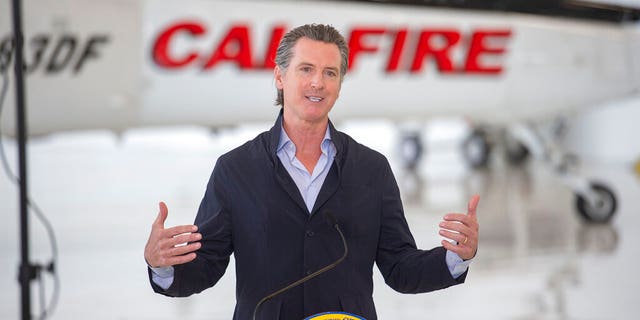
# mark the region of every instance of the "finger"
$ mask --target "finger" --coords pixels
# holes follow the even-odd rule
[[[185,255],[177,256],[165,259],[166,266],[167,265],[171,265],[171,266],[175,265],[182,264],[189,262],[193,260],[197,257],[196,253],[191,252]]]
[[[191,242],[195,242],[201,240],[202,236],[198,233],[193,233],[195,234],[182,234],[174,237],[169,241],[169,245],[171,246],[175,246],[180,245]]]
[[[465,214],[446,214],[443,219],[446,226],[454,227],[461,224],[467,227],[472,230],[478,230],[479,228],[476,216],[473,216]]]
[[[194,242],[196,243],[191,243],[187,245],[175,247],[168,251],[168,254],[172,257],[185,255],[185,254],[196,251],[196,250],[200,249],[202,243],[198,242]]]
[[[460,233],[467,235],[471,235],[474,234],[473,230],[473,226],[468,226],[462,223],[457,222],[445,221],[444,221],[439,224],[440,228],[455,232]]]
[[[440,229],[439,234],[444,237],[457,242],[460,244],[464,244],[466,238],[468,242],[468,237],[465,235],[460,233],[456,233],[449,231],[445,230],[441,230]]]
[[[154,220],[154,225],[164,228],[164,224],[168,215],[168,209],[165,203],[163,202],[159,202],[159,210],[158,215],[155,221]]]
[[[458,213],[450,213],[445,215],[443,219],[446,221],[459,222],[469,225],[473,220],[472,217],[466,214]]]
[[[480,197],[478,194],[475,194],[471,199],[468,204],[468,215],[473,216],[475,216],[478,203],[479,203]]]
[[[164,232],[163,236],[168,238],[169,237],[173,237],[177,235],[188,233],[193,233],[197,231],[198,227],[195,225],[179,225],[181,226],[177,226],[165,229]]]
[[[445,240],[442,240],[441,243],[444,248],[457,254],[460,256],[463,252],[464,248],[458,245],[456,245]]]

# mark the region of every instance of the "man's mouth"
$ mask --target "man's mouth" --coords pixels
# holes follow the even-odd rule
[[[313,102],[319,102],[323,100],[325,98],[314,96],[306,96],[307,99]]]

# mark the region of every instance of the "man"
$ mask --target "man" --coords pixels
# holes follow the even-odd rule
[[[386,158],[335,129],[327,117],[339,95],[342,81],[347,69],[348,48],[343,38],[333,27],[322,25],[304,25],[287,33],[279,45],[274,73],[278,104],[283,107],[273,128],[218,159],[196,217],[195,224],[164,229],[163,225],[168,213],[165,203],[160,203],[160,212],[153,226],[145,251],[152,287],[156,292],[170,296],[187,296],[213,286],[222,276],[233,252],[236,263],[236,306],[233,319],[251,319],[255,306],[261,298],[333,262],[344,253],[341,238],[326,220],[327,211],[334,216],[345,235],[349,250],[346,259],[335,268],[264,303],[257,315],[258,319],[301,319],[321,312],[342,311],[360,315],[369,320],[377,318],[373,300],[372,266],[375,261],[389,286],[402,293],[416,293],[436,290],[464,282],[469,261],[477,252],[478,226],[475,212],[479,197],[472,197],[467,214],[446,214],[439,233],[454,242],[442,241],[443,246],[425,251],[417,249],[405,219],[397,185]]]

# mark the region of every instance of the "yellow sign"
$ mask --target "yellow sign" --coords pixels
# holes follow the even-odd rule
[[[339,312],[325,312],[327,313],[322,313],[311,316],[304,319],[305,320],[366,320],[366,319],[356,315],[347,313]]]

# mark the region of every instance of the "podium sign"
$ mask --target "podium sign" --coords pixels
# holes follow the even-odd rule
[[[324,313],[317,314],[306,318],[303,320],[366,320],[366,319],[356,315],[348,313],[340,312],[326,312]]]

